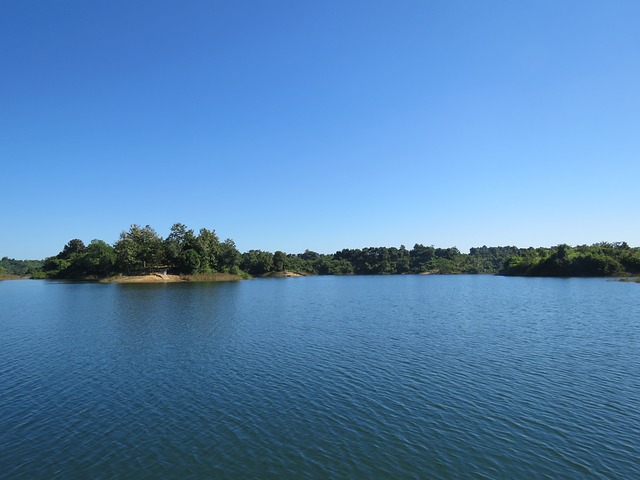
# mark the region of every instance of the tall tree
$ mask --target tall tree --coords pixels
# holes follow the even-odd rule
[[[193,260],[189,261],[187,269],[191,271],[187,272],[180,267],[185,265],[184,261],[185,257],[184,252],[196,248],[196,238],[192,229],[188,229],[184,224],[176,223],[171,227],[169,236],[164,241],[166,250],[167,262],[172,266],[177,268],[182,273],[192,273]],[[200,265],[200,261],[198,261],[198,266]]]
[[[258,250],[250,250],[242,254],[242,258],[240,268],[244,271],[252,275],[262,275],[272,270],[274,263],[274,255],[271,253]]]
[[[66,259],[70,258],[74,254],[78,254],[84,252],[86,247],[82,240],[76,238],[71,240],[64,246],[63,250],[59,253],[57,257],[61,259]]]
[[[113,273],[116,260],[116,255],[113,247],[101,240],[94,239],[87,247],[83,256],[83,274],[93,276],[104,277]]]
[[[279,250],[274,253],[273,258],[273,264],[275,271],[276,271],[280,272],[285,270],[285,269],[287,258],[286,254],[283,252]]]
[[[240,254],[236,247],[235,242],[231,239],[227,239],[222,243],[220,245],[220,252],[218,262],[219,267],[221,271],[229,273],[237,273],[241,258]]]
[[[215,230],[209,230],[205,228],[201,228],[195,242],[195,249],[201,257],[200,267],[200,271],[207,273],[212,273],[218,271],[219,267],[219,259],[221,251],[221,244]]]
[[[128,232],[121,232],[119,240],[115,243],[115,248],[118,264],[122,271],[129,274],[142,272],[146,269],[156,267],[161,265],[166,261],[164,245],[162,238],[148,225],[144,227],[133,224]]]

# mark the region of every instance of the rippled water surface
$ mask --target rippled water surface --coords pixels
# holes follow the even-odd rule
[[[219,284],[113,285],[20,281],[0,282],[0,477],[17,479],[82,478],[568,478],[640,478],[640,285],[593,279],[535,279],[482,276],[377,276],[268,279]]]

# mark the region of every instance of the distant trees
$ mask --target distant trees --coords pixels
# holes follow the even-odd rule
[[[230,238],[219,244],[218,270],[222,272],[236,274],[240,272],[239,267],[241,260],[241,254],[237,249],[234,241]]]
[[[198,272],[200,270],[201,262],[201,258],[198,254],[194,249],[187,249],[181,253],[177,260],[175,266],[180,273],[191,274]]]
[[[0,258],[0,274],[14,275],[21,276],[30,275],[41,270],[44,262],[41,260],[18,260],[6,257]]]
[[[279,250],[274,253],[273,258],[273,267],[275,271],[280,272],[284,271],[285,270],[286,262],[287,258],[285,253]]]
[[[410,255],[410,270],[413,272],[426,272],[430,270],[433,265],[433,261],[435,258],[435,248],[432,246],[426,247],[421,244],[415,244]]]
[[[73,239],[65,245],[63,249],[58,255],[45,259],[41,272],[35,274],[36,277],[56,278],[73,278],[104,277],[113,273],[116,261],[116,254],[113,247],[101,240],[92,240],[88,247],[80,239]]]
[[[65,245],[63,249],[59,254],[59,258],[67,259],[77,254],[81,254],[86,249],[85,245],[82,240],[78,239],[72,239]]]
[[[221,272],[232,273],[238,273],[241,259],[240,253],[231,239],[220,242],[214,230],[202,228],[196,237],[193,230],[180,223],[176,223],[171,228],[167,238],[163,241],[150,226],[142,228],[134,224],[128,232],[123,232],[115,246],[120,271],[130,274],[143,272],[149,269],[164,266],[173,273],[180,274],[209,273]]]
[[[199,236],[195,235],[193,230],[180,223],[176,223],[171,228],[170,233],[165,241],[166,257],[166,262],[172,272],[181,274],[208,273],[213,271],[217,263],[218,249],[214,246],[219,243],[215,234],[205,229],[202,229]]]
[[[632,274],[640,274],[640,249],[632,249],[625,243],[611,243],[603,242],[589,246],[585,245],[574,247],[563,244],[547,249],[528,249],[524,254],[514,255],[506,260],[500,273],[506,275],[541,276],[609,276],[627,273]]]
[[[426,247],[420,244],[416,244],[413,249],[409,251],[402,244],[400,248],[392,247],[369,247],[362,249],[344,249],[334,254],[334,259],[346,261],[350,263],[355,274],[395,274],[428,272],[439,273],[460,273],[466,270],[465,259],[456,248],[440,249],[432,246]]]
[[[166,249],[163,241],[158,235],[153,228],[148,225],[144,227],[133,224],[128,232],[121,232],[120,237],[114,246],[116,255],[118,270],[127,274],[138,274],[144,272],[146,269],[163,265],[166,260]]]
[[[135,275],[164,269],[177,274],[212,273],[221,272],[238,273],[241,256],[231,238],[220,243],[215,231],[202,228],[197,236],[193,230],[180,223],[176,223],[171,227],[169,235],[164,239],[150,226],[131,225],[130,230],[122,232],[113,246],[101,240],[94,240],[87,246],[79,239],[70,240],[56,256],[50,257],[39,263],[34,274],[40,278],[98,278],[120,273],[130,275]]]
[[[165,257],[168,264],[177,266],[182,265],[188,265],[187,269],[192,270],[195,261],[192,254],[188,254],[185,252],[194,252],[196,245],[196,238],[192,229],[188,229],[184,224],[176,223],[171,227],[169,236],[164,240],[165,252]],[[201,262],[198,257],[198,268]],[[191,259],[186,258],[191,256]]]
[[[255,276],[263,275],[274,270],[274,256],[272,253],[259,250],[250,250],[242,254],[240,268],[244,271]]]
[[[456,247],[440,248],[416,243],[410,251],[403,244],[399,247],[367,247],[360,249],[344,249],[331,254],[322,254],[308,250],[298,254],[288,254],[279,250],[274,253],[258,250],[250,250],[241,254],[232,238],[220,241],[215,231],[202,228],[197,235],[183,224],[175,223],[164,240],[151,226],[131,225],[130,230],[122,232],[113,247],[102,240],[93,240],[87,246],[78,238],[69,241],[57,255],[41,261],[21,261],[4,258],[0,261],[0,269],[6,273],[20,275],[30,274],[40,278],[98,278],[116,274],[136,275],[161,269],[176,274],[207,274],[219,272],[260,276],[274,272],[292,271],[303,274],[324,275],[356,275],[426,273],[499,273],[505,275],[546,276],[602,276],[624,274],[640,274],[640,249],[630,247],[625,243],[602,243],[572,247],[563,243],[552,248],[482,247],[471,248],[468,254],[463,254]]]
[[[195,248],[196,252],[200,255],[200,266],[199,270],[203,273],[209,273],[216,272],[218,268],[218,261],[221,251],[219,238],[218,237],[214,230],[209,230],[205,228],[201,228],[196,239]]]
[[[105,277],[113,273],[116,262],[116,253],[114,248],[101,240],[94,239],[86,248],[81,262],[83,275],[101,277]]]

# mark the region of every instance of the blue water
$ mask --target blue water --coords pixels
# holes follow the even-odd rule
[[[268,279],[216,284],[105,285],[26,281],[0,281],[0,477],[13,479],[148,478],[474,478],[640,479],[640,285],[596,279],[546,279],[481,276],[374,276]]]

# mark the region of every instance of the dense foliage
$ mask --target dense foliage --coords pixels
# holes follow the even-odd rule
[[[510,257],[505,263],[500,273],[507,275],[545,276],[607,276],[625,274],[640,274],[640,249],[629,247],[625,242],[617,243],[607,243],[603,242],[590,246],[585,245],[573,247],[564,244],[548,249],[543,248],[522,250],[517,254]]]
[[[446,274],[457,273],[497,273],[505,275],[546,276],[604,276],[640,273],[640,249],[630,247],[625,243],[600,243],[595,245],[572,247],[561,245],[551,248],[483,247],[471,248],[468,254],[463,254],[456,247],[443,249],[417,244],[410,250],[405,247],[371,247],[360,249],[344,249],[333,254],[326,255],[307,250],[303,254],[285,255],[284,269],[295,272],[322,275],[432,273]],[[256,250],[244,253],[241,268],[253,275],[260,275],[272,271],[280,271],[282,267],[274,267],[273,254]]]
[[[628,274],[640,274],[640,249],[630,247],[625,243],[602,243],[572,247],[563,244],[551,248],[483,247],[471,248],[468,254],[463,254],[456,248],[441,248],[416,244],[410,250],[405,247],[368,247],[361,249],[344,249],[332,254],[322,254],[307,250],[299,254],[250,250],[241,254],[232,239],[220,241],[215,231],[203,228],[197,233],[178,222],[172,226],[168,236],[164,239],[149,226],[132,225],[128,231],[123,231],[115,244],[110,245],[101,240],[92,240],[88,246],[80,239],[71,239],[57,255],[41,261],[20,261],[3,258],[0,272],[22,275],[30,274],[35,278],[100,278],[118,274],[136,275],[160,272],[187,275],[226,273],[260,276],[288,271],[314,275],[351,275],[426,273],[450,274],[455,273],[497,273],[505,275],[542,276],[604,276]]]
[[[3,257],[0,261],[0,275],[12,275],[21,276],[30,275],[42,269],[43,261],[39,260],[21,260],[11,259],[7,257]]]
[[[167,238],[163,239],[149,226],[132,225],[128,231],[123,231],[113,246],[101,240],[94,240],[87,246],[79,239],[71,239],[56,256],[45,259],[42,271],[33,275],[40,278],[99,278],[117,274],[136,275],[162,272],[178,274],[213,273],[241,273],[239,267],[241,256],[233,241],[229,239],[221,242],[213,230],[201,229],[197,235],[185,226],[179,223],[173,225]]]

